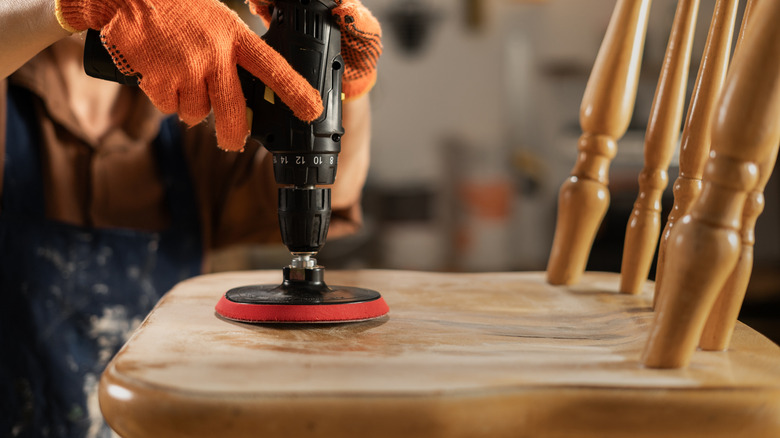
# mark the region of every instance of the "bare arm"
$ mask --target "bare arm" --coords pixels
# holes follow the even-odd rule
[[[2,0],[0,4],[0,80],[4,79],[39,52],[58,40],[70,34],[57,23],[54,11],[54,0]]]

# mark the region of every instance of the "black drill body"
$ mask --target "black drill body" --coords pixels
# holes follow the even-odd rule
[[[304,122],[294,116],[292,112],[266,85],[239,66],[238,71],[247,106],[253,113],[250,140],[258,142],[272,153],[275,180],[279,186],[278,212],[282,241],[293,254],[316,254],[325,243],[331,214],[330,189],[316,186],[334,184],[342,138],[342,77],[344,65],[340,52],[340,31],[331,13],[336,3],[332,0],[277,0],[268,31],[261,37],[276,50],[320,93],[324,108],[322,115],[311,123]],[[122,75],[116,68],[110,56],[102,45],[97,31],[89,30],[85,46],[84,65],[87,75],[128,85],[137,85],[138,77]]]
[[[377,318],[387,313],[388,308],[378,292],[363,288],[339,286],[329,287],[324,280],[324,270],[313,258],[325,243],[331,216],[330,188],[319,187],[335,183],[342,134],[342,78],[344,63],[340,53],[341,34],[330,10],[336,6],[334,0],[276,0],[269,30],[262,38],[285,58],[321,95],[324,111],[318,119],[310,123],[303,122],[262,82],[239,66],[238,72],[247,106],[252,113],[250,142],[258,142],[272,153],[275,182],[279,184],[278,213],[282,241],[293,255],[291,264],[283,268],[283,282],[278,285],[255,285],[236,288],[227,291],[216,307],[217,313],[229,319],[246,322],[349,322]],[[130,85],[137,85],[137,78],[124,76],[116,70],[110,56],[100,44],[97,32],[89,31],[85,48],[85,70],[89,75]],[[299,310],[290,314],[285,310],[293,305]]]
[[[275,49],[320,93],[324,108],[322,115],[311,123],[302,122],[260,81],[239,67],[239,74],[248,106],[254,112],[250,140],[257,141],[272,153],[275,179],[280,186],[278,209],[280,228],[283,242],[293,254],[316,254],[325,242],[331,214],[330,189],[316,186],[334,184],[343,132],[342,121],[342,86],[343,60],[340,53],[340,31],[330,11],[336,4],[331,0],[288,0],[276,2],[268,32],[262,38]]]

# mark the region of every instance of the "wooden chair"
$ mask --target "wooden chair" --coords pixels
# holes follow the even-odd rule
[[[751,272],[755,222],[763,207],[763,192],[775,163],[780,135],[780,34],[775,23],[780,17],[777,1],[766,5],[748,1],[738,44],[727,80],[726,75],[737,4],[734,0],[718,0],[683,132],[680,160],[680,176],[674,185],[675,203],[659,248],[659,270],[655,287],[657,312],[642,362],[648,367],[685,367],[697,345],[706,350],[726,350]],[[608,166],[617,151],[616,140],[626,131],[635,93],[641,50],[631,46],[641,46],[649,2],[619,1],[584,97],[581,112],[580,156],[569,180],[561,187],[557,228],[548,267],[548,280],[553,284],[574,284],[582,273],[596,232],[610,202],[607,187]],[[647,277],[660,233],[660,198],[668,182],[667,171],[677,141],[698,0],[680,0],[678,6],[650,116],[645,141],[645,166],[639,177],[639,194],[626,230],[620,288],[623,293],[638,293]]]
[[[281,275],[274,271],[213,274],[182,282],[166,295],[104,372],[99,388],[101,408],[111,427],[124,437],[451,437],[777,437],[780,431],[780,353],[776,345],[740,323],[735,329],[733,351],[726,353],[695,352],[695,367],[675,370],[655,370],[642,367],[639,360],[652,320],[652,284],[637,295],[619,294],[616,274],[586,273],[577,286],[549,286],[542,272],[459,274],[398,271],[329,272],[330,283],[379,289],[391,308],[388,317],[367,323],[318,326],[251,325],[224,321],[214,314],[214,305],[225,289],[244,284],[279,282]]]
[[[653,312],[654,284],[608,273],[583,272],[592,236],[607,206],[607,170],[618,140],[628,125],[650,0],[618,1],[584,98],[579,158],[571,179],[561,189],[561,213],[548,272],[461,274],[396,271],[328,272],[328,283],[379,289],[392,310],[388,316],[364,323],[320,326],[256,325],[228,322],[215,315],[214,306],[225,290],[243,284],[280,282],[278,271],[241,272],[206,275],[182,282],[166,295],[107,368],[100,381],[100,406],[110,425],[124,437],[374,436],[379,437],[653,437],[780,437],[780,347],[731,317],[741,297],[722,285],[733,271],[730,284],[744,282],[743,271],[734,271],[742,232],[743,259],[748,259],[752,225],[760,209],[762,189],[777,150],[780,109],[780,25],[780,1],[759,0],[752,9],[727,80],[723,82],[735,13],[735,1],[719,0],[709,37],[705,65],[700,71],[683,139],[685,154],[698,150],[696,157],[684,158],[685,179],[703,175],[702,194],[694,201],[684,201],[692,189],[678,189],[678,215],[668,239],[660,297]],[[653,112],[655,133],[648,134],[648,147],[664,150],[648,159],[634,229],[660,232],[653,224],[670,148],[680,121],[683,78],[696,2],[681,0]],[[693,351],[697,342],[713,346],[700,334],[709,318],[707,337],[720,340],[731,335],[731,348],[724,352]],[[702,158],[710,129],[714,153],[702,175]],[[627,264],[646,263],[647,256],[634,256]],[[650,241],[643,232],[633,242]],[[692,358],[691,367],[679,368]]]

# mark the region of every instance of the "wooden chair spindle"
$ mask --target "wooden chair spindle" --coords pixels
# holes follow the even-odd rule
[[[772,159],[780,142],[780,28],[780,1],[764,1],[755,5],[751,18],[751,28],[745,32],[743,43],[735,54],[712,123],[712,152],[705,168],[702,191],[690,211],[673,229],[667,245],[664,276],[660,289],[661,294],[648,340],[641,360],[645,366],[656,368],[675,368],[687,366],[701,336],[714,304],[728,277],[736,266],[741,250],[742,215],[749,193],[759,186],[759,167]]]
[[[661,229],[661,199],[664,191],[668,184],[668,170],[677,144],[682,118],[694,34],[699,5],[699,0],[679,0],[650,114],[644,147],[644,167],[639,176],[639,193],[627,226],[622,260],[620,292],[634,294],[640,293],[649,273]]]
[[[579,155],[570,178],[566,180],[560,189],[556,230],[547,270],[547,279],[552,284],[571,284],[577,282],[585,269],[589,253],[596,233],[609,205],[608,178],[609,166],[617,151],[617,141],[627,130],[633,110],[651,0],[618,0],[613,13],[587,85],[580,110],[580,123],[583,133],[578,142]]]
[[[707,40],[694,87],[682,135],[679,162],[679,175],[674,184],[674,205],[669,215],[659,243],[655,283],[654,306],[658,302],[660,285],[662,281],[666,247],[668,239],[674,226],[680,218],[687,214],[701,190],[701,180],[706,160],[710,150],[711,118],[726,76],[729,60],[738,4],[738,0],[718,0],[715,6]],[[748,0],[745,17],[753,0]]]
[[[718,351],[727,350],[736,324],[738,315],[745,297],[753,266],[753,250],[755,243],[755,227],[757,219],[764,210],[765,201],[763,193],[775,166],[778,151],[776,147],[771,157],[759,166],[759,181],[754,190],[749,193],[743,210],[741,236],[742,243],[741,250],[737,264],[718,296],[704,328],[700,342],[700,349],[711,351]]]

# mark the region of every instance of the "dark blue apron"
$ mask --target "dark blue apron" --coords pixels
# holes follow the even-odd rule
[[[95,388],[104,367],[121,346],[134,325],[141,321],[161,296],[176,283],[199,273],[202,253],[196,201],[180,143],[180,131],[175,118],[165,119],[154,145],[159,171],[166,190],[166,202],[173,224],[168,231],[151,233],[122,229],[96,229],[74,226],[46,219],[44,211],[39,132],[34,111],[38,98],[25,89],[9,86],[5,167],[0,225],[0,436],[45,437],[82,437],[90,434],[107,435],[108,429],[97,419]]]

